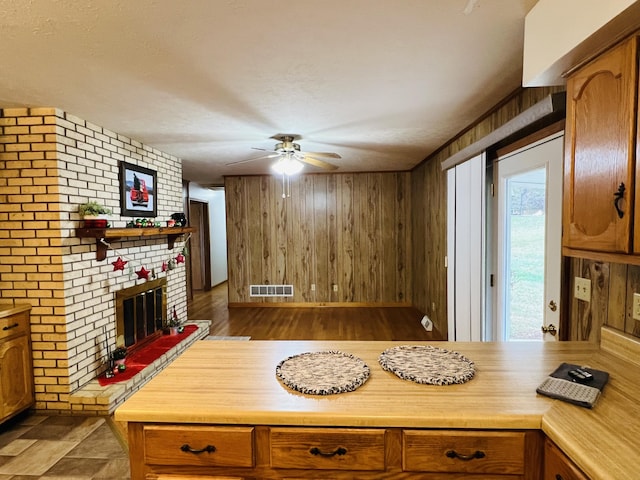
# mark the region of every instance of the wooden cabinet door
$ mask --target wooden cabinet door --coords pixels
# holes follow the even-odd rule
[[[567,113],[565,139],[564,205],[563,220],[563,246],[572,248],[599,251],[629,253],[631,248],[635,170],[637,59],[637,37],[633,37],[599,57],[570,76],[567,82]],[[616,196],[622,189],[621,197],[616,203]]]
[[[30,406],[34,400],[32,371],[31,366],[31,356],[28,336],[24,335],[0,342],[0,421],[1,421]]]
[[[582,473],[560,449],[552,442],[548,439],[545,440],[545,459],[544,480],[588,480],[588,477]]]

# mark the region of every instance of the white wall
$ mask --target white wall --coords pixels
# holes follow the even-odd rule
[[[540,0],[526,16],[525,23],[523,73],[523,85],[527,87],[555,85],[564,84],[563,74],[571,68],[640,27],[640,0]]]
[[[196,183],[190,181],[189,186],[189,196],[191,200],[199,201],[208,204],[209,216],[211,256],[211,280],[212,286],[222,283],[228,279],[227,270],[227,249],[226,226],[225,193],[223,189],[217,190],[213,190],[202,187]]]

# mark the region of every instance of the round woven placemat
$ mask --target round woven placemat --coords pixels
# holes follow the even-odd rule
[[[316,395],[329,395],[354,391],[367,381],[370,374],[370,369],[361,359],[352,355],[338,351],[323,351],[321,352],[309,352],[291,356],[280,362],[276,368],[276,375],[287,387],[302,393]]]
[[[383,369],[393,373],[400,378],[422,384],[439,385],[459,384],[464,383],[472,379],[475,373],[475,366],[473,362],[457,352],[430,346],[411,346],[407,345],[389,348],[381,353],[378,360]]]

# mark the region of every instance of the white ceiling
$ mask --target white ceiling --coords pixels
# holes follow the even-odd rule
[[[302,151],[336,152],[343,158],[329,161],[339,166],[338,172],[409,170],[521,84],[524,17],[537,0],[11,0],[0,0],[0,107],[25,106],[52,106],[182,158],[184,177],[204,185],[220,183],[223,175],[267,173],[271,160],[260,160],[230,167],[224,164],[261,156],[253,147],[272,149],[276,141],[269,138],[278,133],[299,134]]]

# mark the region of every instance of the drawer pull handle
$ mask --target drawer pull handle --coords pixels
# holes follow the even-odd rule
[[[448,458],[456,458],[464,461],[468,461],[474,459],[480,459],[485,457],[487,455],[482,451],[476,451],[472,454],[468,455],[460,454],[454,450],[450,450],[445,453]]]
[[[313,455],[317,455],[325,457],[332,457],[337,455],[341,456],[346,454],[348,450],[342,447],[338,447],[335,451],[331,452],[324,452],[319,449],[320,448],[314,447],[310,449],[310,453]]]
[[[186,444],[185,444],[180,447],[180,451],[196,454],[204,453],[204,452],[208,453],[212,453],[216,451],[216,447],[212,445],[208,445],[201,449],[193,449],[190,445]]]
[[[620,184],[616,193],[614,193],[614,206],[620,219],[622,219],[624,215],[624,211],[620,208],[619,203],[624,197],[625,190],[625,186],[624,183],[620,183]]]
[[[19,326],[19,323],[14,323],[13,325],[5,326],[3,328],[4,331],[9,330],[13,328],[15,328]]]

